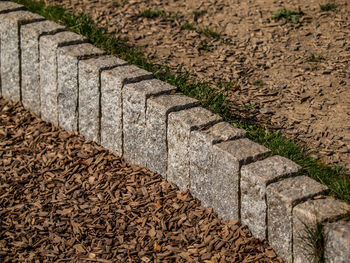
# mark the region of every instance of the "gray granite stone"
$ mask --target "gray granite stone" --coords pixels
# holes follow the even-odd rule
[[[39,49],[39,37],[42,35],[53,34],[59,30],[63,30],[64,27],[55,23],[51,21],[46,20],[25,25],[21,26],[21,70],[22,76],[21,80],[22,96],[22,102],[25,108],[30,110],[37,115],[40,116],[40,77],[39,70],[40,72]]]
[[[168,181],[175,183],[182,192],[190,188],[190,163],[189,159],[190,157],[189,153],[190,149],[190,135],[191,131],[209,126],[219,122],[222,119],[217,115],[201,107],[197,107],[181,111],[170,113],[168,120],[168,129],[167,133],[168,139],[168,162],[167,177]]]
[[[2,2],[0,2],[0,14],[3,14],[15,11],[18,11],[24,9],[24,6],[12,2],[4,1]],[[1,32],[0,34],[0,97],[2,93],[1,82]]]
[[[97,57],[79,61],[79,131],[86,139],[91,140],[99,144],[100,144],[100,128],[101,122],[100,115],[101,107],[100,103],[101,95],[100,77],[103,70],[108,70],[118,66],[125,65],[126,62],[113,56],[100,56],[102,57]]]
[[[57,87],[58,98],[57,102],[58,106],[58,114],[59,126],[64,129],[70,131],[78,131],[79,107],[79,86],[78,81],[79,77],[78,66],[79,60],[92,56],[102,55],[105,52],[87,43],[83,43],[85,44],[72,45],[59,48],[57,52],[57,63],[58,67],[57,76]]]
[[[325,246],[325,262],[330,263],[350,263],[350,221],[340,221],[339,222],[331,223],[326,225],[325,228],[326,243]]]
[[[57,49],[62,46],[73,44],[82,43],[87,41],[87,39],[79,35],[72,32],[62,32],[52,35],[48,35],[40,37],[40,96],[41,114],[41,118],[46,121],[50,121],[52,123],[57,126],[58,124],[57,94]]]
[[[296,175],[300,168],[301,167],[288,159],[280,156],[273,156],[261,161],[258,161],[242,167],[241,172],[241,217],[242,223],[248,225],[254,237],[258,238],[263,240],[267,238],[266,234],[267,226],[266,218],[267,214],[266,193],[266,188],[269,184],[286,177]]]
[[[176,87],[170,85],[157,79],[153,79],[125,85],[123,92],[123,133],[124,159],[134,164],[143,166],[147,166],[147,154],[148,146],[146,143],[146,102],[149,97],[167,93],[169,93],[176,90]]]
[[[13,2],[7,1],[1,1],[0,4],[0,14],[8,13],[10,12],[22,10],[24,9],[24,6]]]
[[[309,199],[319,194],[324,193],[327,187],[306,176],[297,176],[299,177],[288,178],[284,180],[268,185],[266,192],[268,208],[268,214],[267,218],[268,224],[268,242],[276,252],[280,256],[287,262],[292,262],[292,240],[293,230],[292,213],[293,207],[302,201]]]
[[[163,95],[156,97],[147,99],[146,122],[146,144],[148,148],[147,157],[147,168],[162,175],[165,179],[166,177],[168,158],[168,141],[167,137],[168,121],[168,117],[169,113],[191,108],[199,105],[198,101],[192,98],[179,94],[174,94],[172,95]]]
[[[123,153],[123,108],[122,92],[124,85],[141,81],[153,78],[152,74],[133,65],[128,65],[126,66],[122,66],[109,70],[103,71],[101,74],[101,145],[117,154],[122,157]]]
[[[212,192],[212,204],[214,211],[218,213],[218,215],[227,220],[239,219],[240,215],[240,168],[243,165],[256,160],[270,151],[266,148],[248,139],[244,138],[225,142],[214,145],[213,150],[213,176],[214,178],[211,190]]]
[[[45,18],[35,14],[25,11],[16,11],[12,12],[0,14],[0,35],[1,43],[0,47],[1,49],[0,53],[1,77],[1,92],[4,98],[13,100],[14,101],[21,101],[20,72],[20,44],[19,40],[20,30],[20,25],[42,20]]]
[[[345,215],[350,210],[350,206],[344,202],[328,197],[323,198],[325,199],[309,200],[294,207],[293,212],[293,263],[300,263],[315,262],[315,258],[313,254],[313,251],[311,235],[317,230],[317,224],[323,224],[327,221],[333,221]],[[349,245],[348,249],[350,249]]]
[[[220,122],[208,128],[192,131],[190,138],[190,188],[191,194],[199,199],[204,207],[213,207],[212,185],[216,179],[214,175],[215,171],[213,171],[213,144],[221,142],[241,138],[245,136],[246,132],[241,129],[235,128],[230,124],[226,122]]]

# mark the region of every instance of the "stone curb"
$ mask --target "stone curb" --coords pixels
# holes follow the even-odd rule
[[[65,30],[62,26],[45,20],[40,16],[24,11],[22,5],[1,1],[0,6],[0,60],[1,84],[0,93],[4,98],[22,102],[24,106],[43,119],[67,130],[78,131],[87,139],[94,141],[134,164],[144,166],[177,185],[181,191],[189,191],[207,207],[212,207],[217,214],[226,220],[240,220],[249,227],[255,237],[266,240],[286,262],[312,262],[311,249],[305,246],[303,232],[314,231],[319,224],[324,225],[325,247],[325,262],[350,262],[350,222],[340,220],[350,209],[346,203],[325,196],[328,188],[305,176],[297,176],[300,167],[288,159],[278,156],[266,157],[268,149],[246,138],[244,130],[238,129],[225,122],[218,116],[199,106],[199,102],[176,92],[176,88],[154,78],[152,74],[115,57],[104,55],[105,52],[88,43],[86,38]]]

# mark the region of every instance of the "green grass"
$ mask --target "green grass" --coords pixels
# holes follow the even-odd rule
[[[122,7],[126,5],[127,4],[127,0],[113,0],[112,5],[116,7]]]
[[[171,72],[168,67],[156,65],[149,63],[143,53],[136,49],[129,46],[122,40],[109,33],[107,28],[101,28],[88,17],[82,14],[78,15],[72,14],[59,7],[45,7],[44,3],[30,0],[12,0],[15,2],[25,5],[28,10],[40,14],[46,18],[57,22],[65,26],[69,29],[77,33],[88,37],[91,43],[107,52],[138,66],[153,73],[155,77],[177,87],[182,92],[186,95],[200,100],[203,106],[222,116],[224,120],[230,122],[236,127],[244,128],[247,132],[247,137],[271,149],[271,155],[280,155],[290,159],[302,166],[301,175],[306,175],[326,185],[330,188],[330,193],[337,198],[350,203],[350,180],[341,167],[329,167],[312,158],[299,146],[295,142],[288,139],[278,132],[271,132],[262,128],[254,120],[244,119],[235,115],[230,112],[227,94],[227,90],[233,87],[233,82],[220,84],[220,89],[214,89],[208,82],[200,81],[191,81],[191,73],[183,71],[181,67],[175,72]]]
[[[181,26],[181,30],[196,30],[196,28],[191,24],[187,22],[186,22]]]
[[[253,85],[258,86],[264,86],[265,84],[262,80],[258,80],[254,82],[253,81]]]
[[[192,12],[194,16],[194,20],[198,20],[197,19],[207,13],[206,12],[205,10],[201,10],[201,11],[196,10]]]
[[[319,5],[321,10],[324,11],[335,11],[337,7],[337,5],[329,3],[323,5]]]
[[[160,17],[164,17],[163,18],[167,17],[167,15],[165,11],[163,10],[153,10],[147,9],[149,10],[146,10],[140,13],[139,16],[146,18],[152,19]]]
[[[203,51],[201,50],[208,52],[212,51],[214,47],[213,46],[212,44],[209,44],[204,41],[201,41],[199,45],[196,47],[198,51]]]
[[[317,63],[320,62],[325,61],[325,58],[323,56],[319,55],[311,54],[310,57],[309,57],[305,60],[308,62],[313,62]]]
[[[245,109],[254,109],[256,106],[253,104],[247,104],[242,107]]]
[[[276,21],[277,20],[285,19],[286,22],[290,22],[295,24],[299,24],[299,19],[303,14],[303,12],[299,11],[288,10],[285,8],[282,9],[275,12],[274,13],[273,17]]]
[[[221,35],[221,34],[214,30],[207,27],[203,27],[205,28],[201,28],[200,27],[199,32],[207,37],[213,38],[216,39],[220,39]]]

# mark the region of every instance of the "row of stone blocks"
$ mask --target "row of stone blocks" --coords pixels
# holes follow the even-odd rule
[[[174,87],[156,79],[149,73],[112,56],[88,43],[87,39],[74,33],[66,31],[64,27],[44,19],[40,16],[23,10],[22,6],[9,2],[0,2],[0,41],[1,93],[4,98],[22,102],[24,106],[43,119],[70,131],[78,131],[86,138],[103,146],[134,164],[141,165],[161,175],[178,186],[181,191],[188,190],[206,206],[211,207],[225,220],[239,220],[248,225],[254,237],[266,240],[286,262],[312,262],[312,248],[305,244],[305,235],[322,223],[327,237],[325,248],[326,262],[350,262],[350,223],[339,219],[350,210],[348,205],[325,195],[326,187],[305,176],[297,176],[300,167],[288,159],[279,156],[265,157],[269,153],[268,149],[245,138],[245,132],[225,122],[218,116],[199,106],[198,101],[178,93]]]

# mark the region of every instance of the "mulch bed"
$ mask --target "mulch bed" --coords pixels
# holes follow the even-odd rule
[[[200,206],[200,202],[188,193],[182,193],[172,184],[165,181],[162,177],[143,168],[129,165],[125,161],[92,142],[87,142],[77,134],[64,131],[44,122],[27,111],[20,104],[0,99],[0,262],[7,262],[208,262],[282,262],[271,249],[259,240],[254,239],[246,226],[241,226],[237,221],[225,222],[216,216],[211,210]]]

